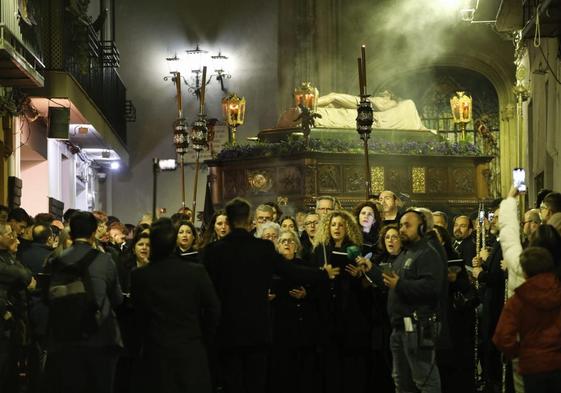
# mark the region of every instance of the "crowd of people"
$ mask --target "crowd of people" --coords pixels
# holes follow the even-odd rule
[[[388,190],[345,211],[334,196],[317,197],[315,209],[286,216],[274,201],[255,207],[238,197],[216,212],[203,228],[195,227],[190,209],[185,208],[168,218],[144,214],[135,226],[100,211],[90,212],[67,210],[61,220],[46,212],[31,218],[24,209],[0,207],[0,392],[123,392],[323,393],[408,392],[561,392],[561,193],[541,191],[536,207],[525,212],[519,221],[518,192],[514,187],[505,199],[476,214],[454,216],[420,207],[403,208],[397,195]]]

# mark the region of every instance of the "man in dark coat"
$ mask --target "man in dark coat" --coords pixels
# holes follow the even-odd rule
[[[476,246],[474,229],[472,220],[467,216],[463,215],[455,218],[454,221],[453,234],[455,239],[453,246],[463,260],[465,265],[471,267],[473,259],[476,255]]]
[[[48,257],[52,254],[53,250],[49,243],[52,241],[53,236],[53,232],[50,226],[39,224],[33,227],[32,232],[33,241],[30,247],[25,250],[21,253],[21,263],[30,269],[34,275],[43,272],[44,264]]]
[[[150,233],[151,251],[150,263],[142,268],[134,270],[131,274],[131,297],[138,319],[138,326],[141,331],[142,341],[142,364],[147,367],[144,374],[145,382],[137,387],[140,391],[170,393],[180,392],[201,393],[210,393],[212,389],[204,339],[212,339],[219,319],[220,309],[218,298],[204,266],[186,261],[174,253],[177,235],[170,218],[161,218],[152,225]]]
[[[239,197],[227,203],[226,212],[232,231],[224,238],[211,244],[207,249],[203,261],[208,270],[222,304],[222,317],[217,334],[217,344],[222,364],[222,376],[227,393],[261,393],[265,391],[267,376],[267,361],[268,347],[271,342],[271,325],[268,292],[272,285],[273,273],[290,277],[303,282],[319,281],[334,277],[336,270],[327,265],[324,271],[314,268],[283,263],[280,255],[276,252],[272,242],[252,237],[249,232],[251,220],[251,205]]]
[[[122,303],[123,298],[117,274],[116,266],[110,256],[102,253],[97,253],[87,270],[96,304],[100,311],[99,322],[99,329],[89,337],[76,341],[63,341],[53,338],[51,350],[56,350],[62,372],[62,393],[87,392],[113,392],[113,387],[115,370],[120,348],[122,348],[122,341],[114,310],[118,306]],[[56,263],[68,267],[81,262],[91,252],[97,226],[97,221],[91,212],[77,212],[70,218],[70,235],[73,241],[73,245],[59,256]]]

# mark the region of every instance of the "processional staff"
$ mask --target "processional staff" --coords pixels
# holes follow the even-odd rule
[[[200,167],[200,152],[208,146],[207,136],[208,132],[205,110],[205,101],[206,79],[207,67],[204,65],[202,73],[202,81],[199,95],[200,101],[198,117],[196,121],[195,121],[191,130],[191,144],[196,153],[195,169],[194,188],[192,211],[195,218],[196,216],[196,210],[197,188],[198,178]]]
[[[365,165],[365,172],[366,200],[370,199],[371,191],[371,174],[369,162],[368,145],[368,140],[372,131],[373,117],[373,111],[371,102],[368,98],[366,76],[366,46],[362,44],[361,51],[361,57],[357,59],[359,78],[360,100],[357,110],[357,116],[356,121],[357,127],[357,131],[364,143]]]
[[[484,248],[486,243],[485,238],[485,230],[484,226],[485,212],[484,204],[480,201],[478,208],[478,214],[476,228],[476,260],[478,264],[477,267],[481,266],[481,253],[482,245]],[[479,323],[477,306],[474,309],[474,385],[477,389],[480,380],[479,369],[479,341],[478,343],[479,335]],[[476,277],[474,283],[476,291],[476,296],[479,296],[479,283]]]
[[[502,393],[506,393],[507,389],[506,387],[507,371],[507,363],[508,361],[504,354],[502,354],[503,359],[502,360],[502,374],[501,378],[502,388]],[[503,307],[503,309],[506,304],[508,299],[508,270],[506,270],[505,273],[505,278],[504,283],[505,287],[504,292]]]
[[[186,207],[185,199],[186,201],[185,192],[185,179],[184,156],[186,154],[189,144],[187,133],[187,122],[183,116],[182,105],[181,80],[182,81],[180,72],[175,72],[173,78],[176,88],[178,117],[173,125],[174,131],[173,139],[176,150],[176,155],[178,158],[180,169],[180,175],[181,179],[180,183],[181,193],[181,206]],[[153,214],[155,214],[154,210]]]

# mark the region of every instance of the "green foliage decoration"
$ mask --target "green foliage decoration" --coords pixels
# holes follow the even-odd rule
[[[275,143],[258,142],[246,144],[227,144],[217,156],[218,160],[230,160],[256,158],[289,156],[307,152],[358,154],[363,154],[364,149],[361,141],[350,142],[333,139],[322,140],[313,138],[309,142],[308,147],[303,139],[292,139]],[[369,153],[374,154],[414,155],[453,156],[483,156],[480,149],[476,144],[465,142],[453,143],[446,141],[432,142],[423,142],[409,141],[399,142],[371,141],[369,143]]]

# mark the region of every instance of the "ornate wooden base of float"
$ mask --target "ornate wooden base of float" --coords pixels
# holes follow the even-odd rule
[[[207,161],[211,174],[212,184],[212,198],[215,206],[223,206],[229,199],[240,196],[247,199],[255,205],[280,198],[295,210],[305,209],[315,205],[315,197],[328,194],[338,198],[346,209],[365,199],[364,157],[358,154],[306,152],[282,157],[258,157],[247,159]],[[479,200],[488,199],[488,163],[494,158],[487,156],[453,156],[382,154],[370,154],[372,193],[376,194],[385,189],[409,195],[410,199],[407,204],[432,208],[466,212],[476,207]]]

